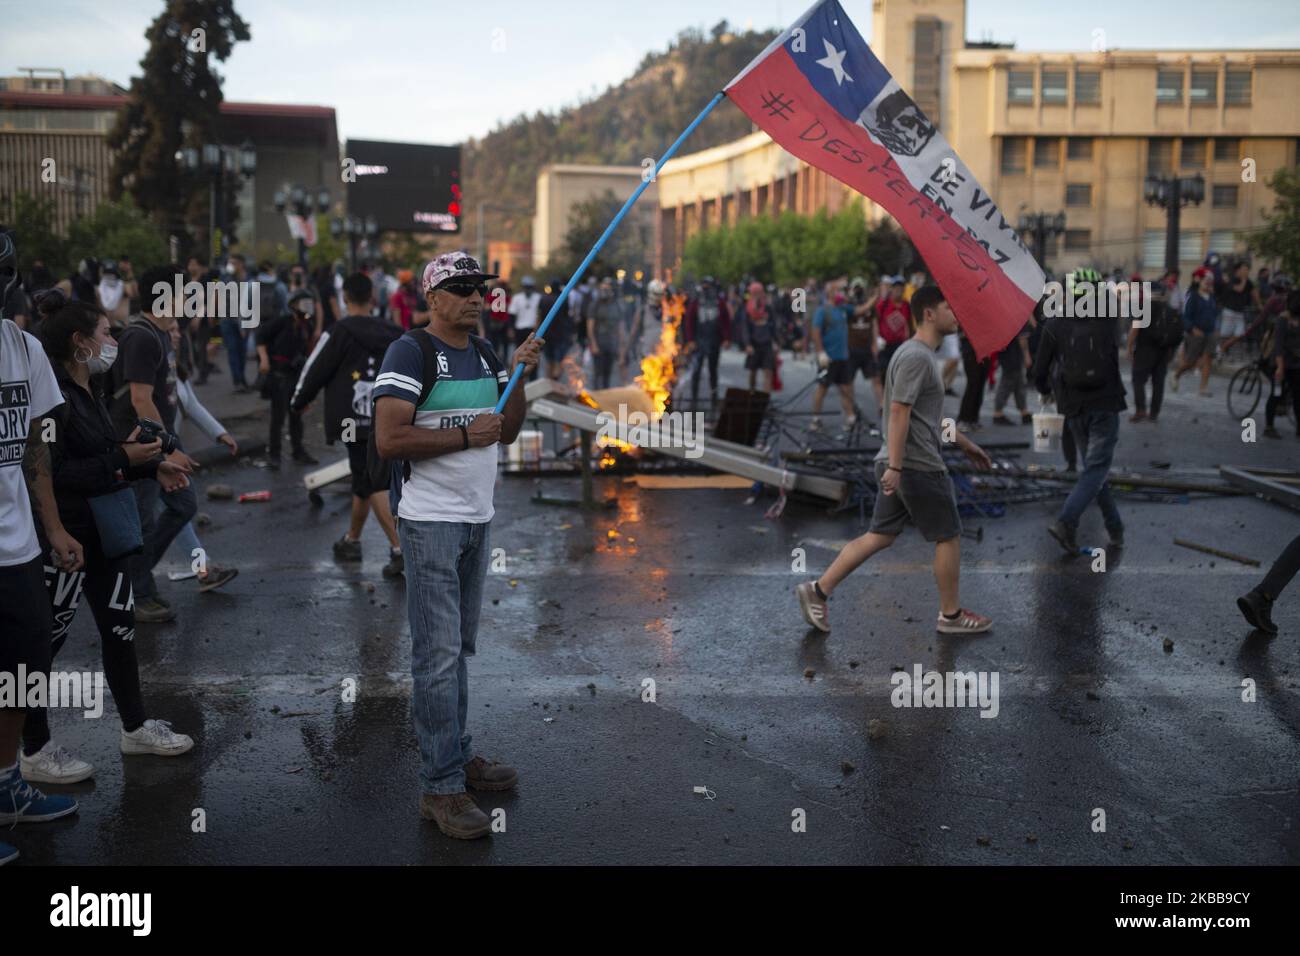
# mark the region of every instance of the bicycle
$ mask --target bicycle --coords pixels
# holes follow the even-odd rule
[[[1274,382],[1271,374],[1272,364],[1265,360],[1257,360],[1239,368],[1233,375],[1228,386],[1227,403],[1229,412],[1235,421],[1240,421],[1252,416],[1264,396],[1273,394]],[[1283,381],[1281,406],[1279,410],[1284,417],[1291,417],[1291,406],[1288,396],[1290,387]]]

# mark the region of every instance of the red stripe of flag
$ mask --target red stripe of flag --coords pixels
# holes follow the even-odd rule
[[[886,149],[873,141],[865,128],[850,122],[822,99],[795,64],[785,47],[777,48],[726,91],[730,99],[784,149],[879,204],[897,220],[921,254],[980,359],[1002,349],[1021,331],[1036,302],[1015,285],[984,249],[960,224],[909,182]]]

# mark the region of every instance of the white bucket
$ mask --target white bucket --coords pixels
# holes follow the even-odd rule
[[[1064,429],[1064,415],[1053,411],[1041,411],[1034,414],[1032,418],[1033,428],[1033,452],[1043,453],[1059,451]]]
[[[542,456],[543,440],[543,432],[536,430],[525,430],[520,432],[517,442],[511,448],[518,447],[520,460],[523,464],[532,465],[539,464]]]

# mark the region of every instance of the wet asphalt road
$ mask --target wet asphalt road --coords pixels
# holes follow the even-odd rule
[[[985,520],[983,542],[964,541],[963,603],[996,619],[990,636],[938,637],[930,550],[914,531],[850,579],[832,602],[833,634],[807,632],[792,596],[792,552],[801,546],[813,574],[859,529],[857,517],[794,501],[775,523],[741,490],[650,491],[601,477],[598,493],[618,497],[617,509],[595,513],[533,503],[534,478],[499,478],[492,546],[505,548],[506,571],[489,575],[477,657],[471,663],[471,727],[478,750],[520,769],[518,792],[483,796],[481,806],[505,809],[506,831],[470,844],[449,840],[418,816],[417,750],[409,715],[409,645],[402,584],[381,578],[386,543],[370,523],[362,566],[336,564],[329,548],[346,523],[347,490],[336,484],[313,510],[288,463],[277,477],[244,460],[209,473],[240,491],[273,489],[272,503],[201,502],[213,525],[200,534],[212,560],[242,569],[226,590],[200,596],[193,581],[163,583],[180,620],[136,632],[149,710],[198,740],[184,758],[122,757],[112,704],[100,721],[55,712],[54,738],[99,768],[75,817],[13,834],[27,863],[635,863],[1295,864],[1300,861],[1300,590],[1276,609],[1280,638],[1253,637],[1232,604],[1263,572],[1173,546],[1177,534],[1269,562],[1300,528],[1300,515],[1247,497],[1172,504],[1122,501],[1129,546],[1102,574],[1063,556],[1044,531],[1053,503],[1014,505],[1003,519]],[[1123,426],[1118,463],[1139,468],[1161,459],[1206,467],[1229,461],[1296,468],[1300,442],[1243,444],[1222,402],[1174,394],[1158,429]],[[891,673],[924,669],[998,672],[999,711],[893,708]],[[57,662],[64,669],[96,669],[98,642],[84,610]],[[577,496],[576,479],[544,481],[547,495]],[[1082,542],[1104,541],[1096,512],[1084,519]],[[988,428],[975,438],[1028,438],[1028,429]],[[235,415],[256,401],[226,411],[235,433],[262,425]],[[324,461],[341,454],[324,448],[314,419],[308,441]],[[807,370],[787,365],[787,395],[807,380]],[[216,411],[228,403],[216,378],[204,394]],[[344,679],[360,681],[355,703],[340,700]],[[1242,702],[1242,679],[1255,681],[1257,702]],[[655,681],[656,702],[641,701],[645,680]],[[1094,832],[1095,810],[1105,810],[1106,832]],[[734,355],[724,373],[739,382]],[[207,832],[191,828],[201,808]],[[802,809],[806,832],[791,830]]]

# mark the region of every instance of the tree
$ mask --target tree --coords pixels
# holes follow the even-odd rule
[[[134,272],[138,277],[146,269],[169,262],[168,243],[154,222],[128,200],[118,202],[108,201],[100,204],[90,217],[76,220],[70,225],[65,260],[70,272],[82,258],[114,259],[129,258]]]
[[[733,283],[748,278],[789,287],[799,284],[810,276],[824,279],[859,273],[872,267],[868,251],[868,235],[861,205],[853,203],[832,216],[824,209],[811,216],[800,215],[788,210],[774,219],[764,216],[742,219],[733,226],[700,231],[688,240],[683,255],[683,273],[696,279],[709,275],[725,283]]]
[[[212,67],[212,58],[225,62],[237,41],[250,39],[248,27],[235,11],[232,0],[167,0],[166,7],[145,33],[150,45],[141,63],[142,75],[132,78],[128,99],[106,141],[115,154],[112,175],[113,199],[119,199],[125,193],[162,228],[185,235],[185,222],[206,220],[207,180],[202,174],[188,174],[179,168],[174,155],[183,146],[214,142],[222,97],[220,76]],[[235,222],[234,189],[225,189],[230,211],[224,221]]]
[[[1280,262],[1283,271],[1290,276],[1300,275],[1300,167],[1280,168],[1268,183],[1276,198],[1274,208],[1265,214],[1266,225],[1258,231],[1246,237],[1247,247],[1255,253]]]
[[[588,274],[599,276],[612,275],[616,269],[622,268],[630,272],[648,269],[653,240],[650,216],[655,212],[649,207],[641,208],[634,206],[589,266]],[[563,262],[571,262],[571,267],[564,271],[568,274],[581,263],[624,203],[609,189],[602,195],[576,203],[570,211],[570,224],[563,243]]]
[[[3,206],[4,221],[15,235],[19,260],[19,271],[25,274],[30,271],[33,262],[41,261],[53,272],[57,273],[66,267],[67,255],[66,240],[58,235],[53,226],[55,206],[53,198],[43,198],[23,192],[18,194]]]

